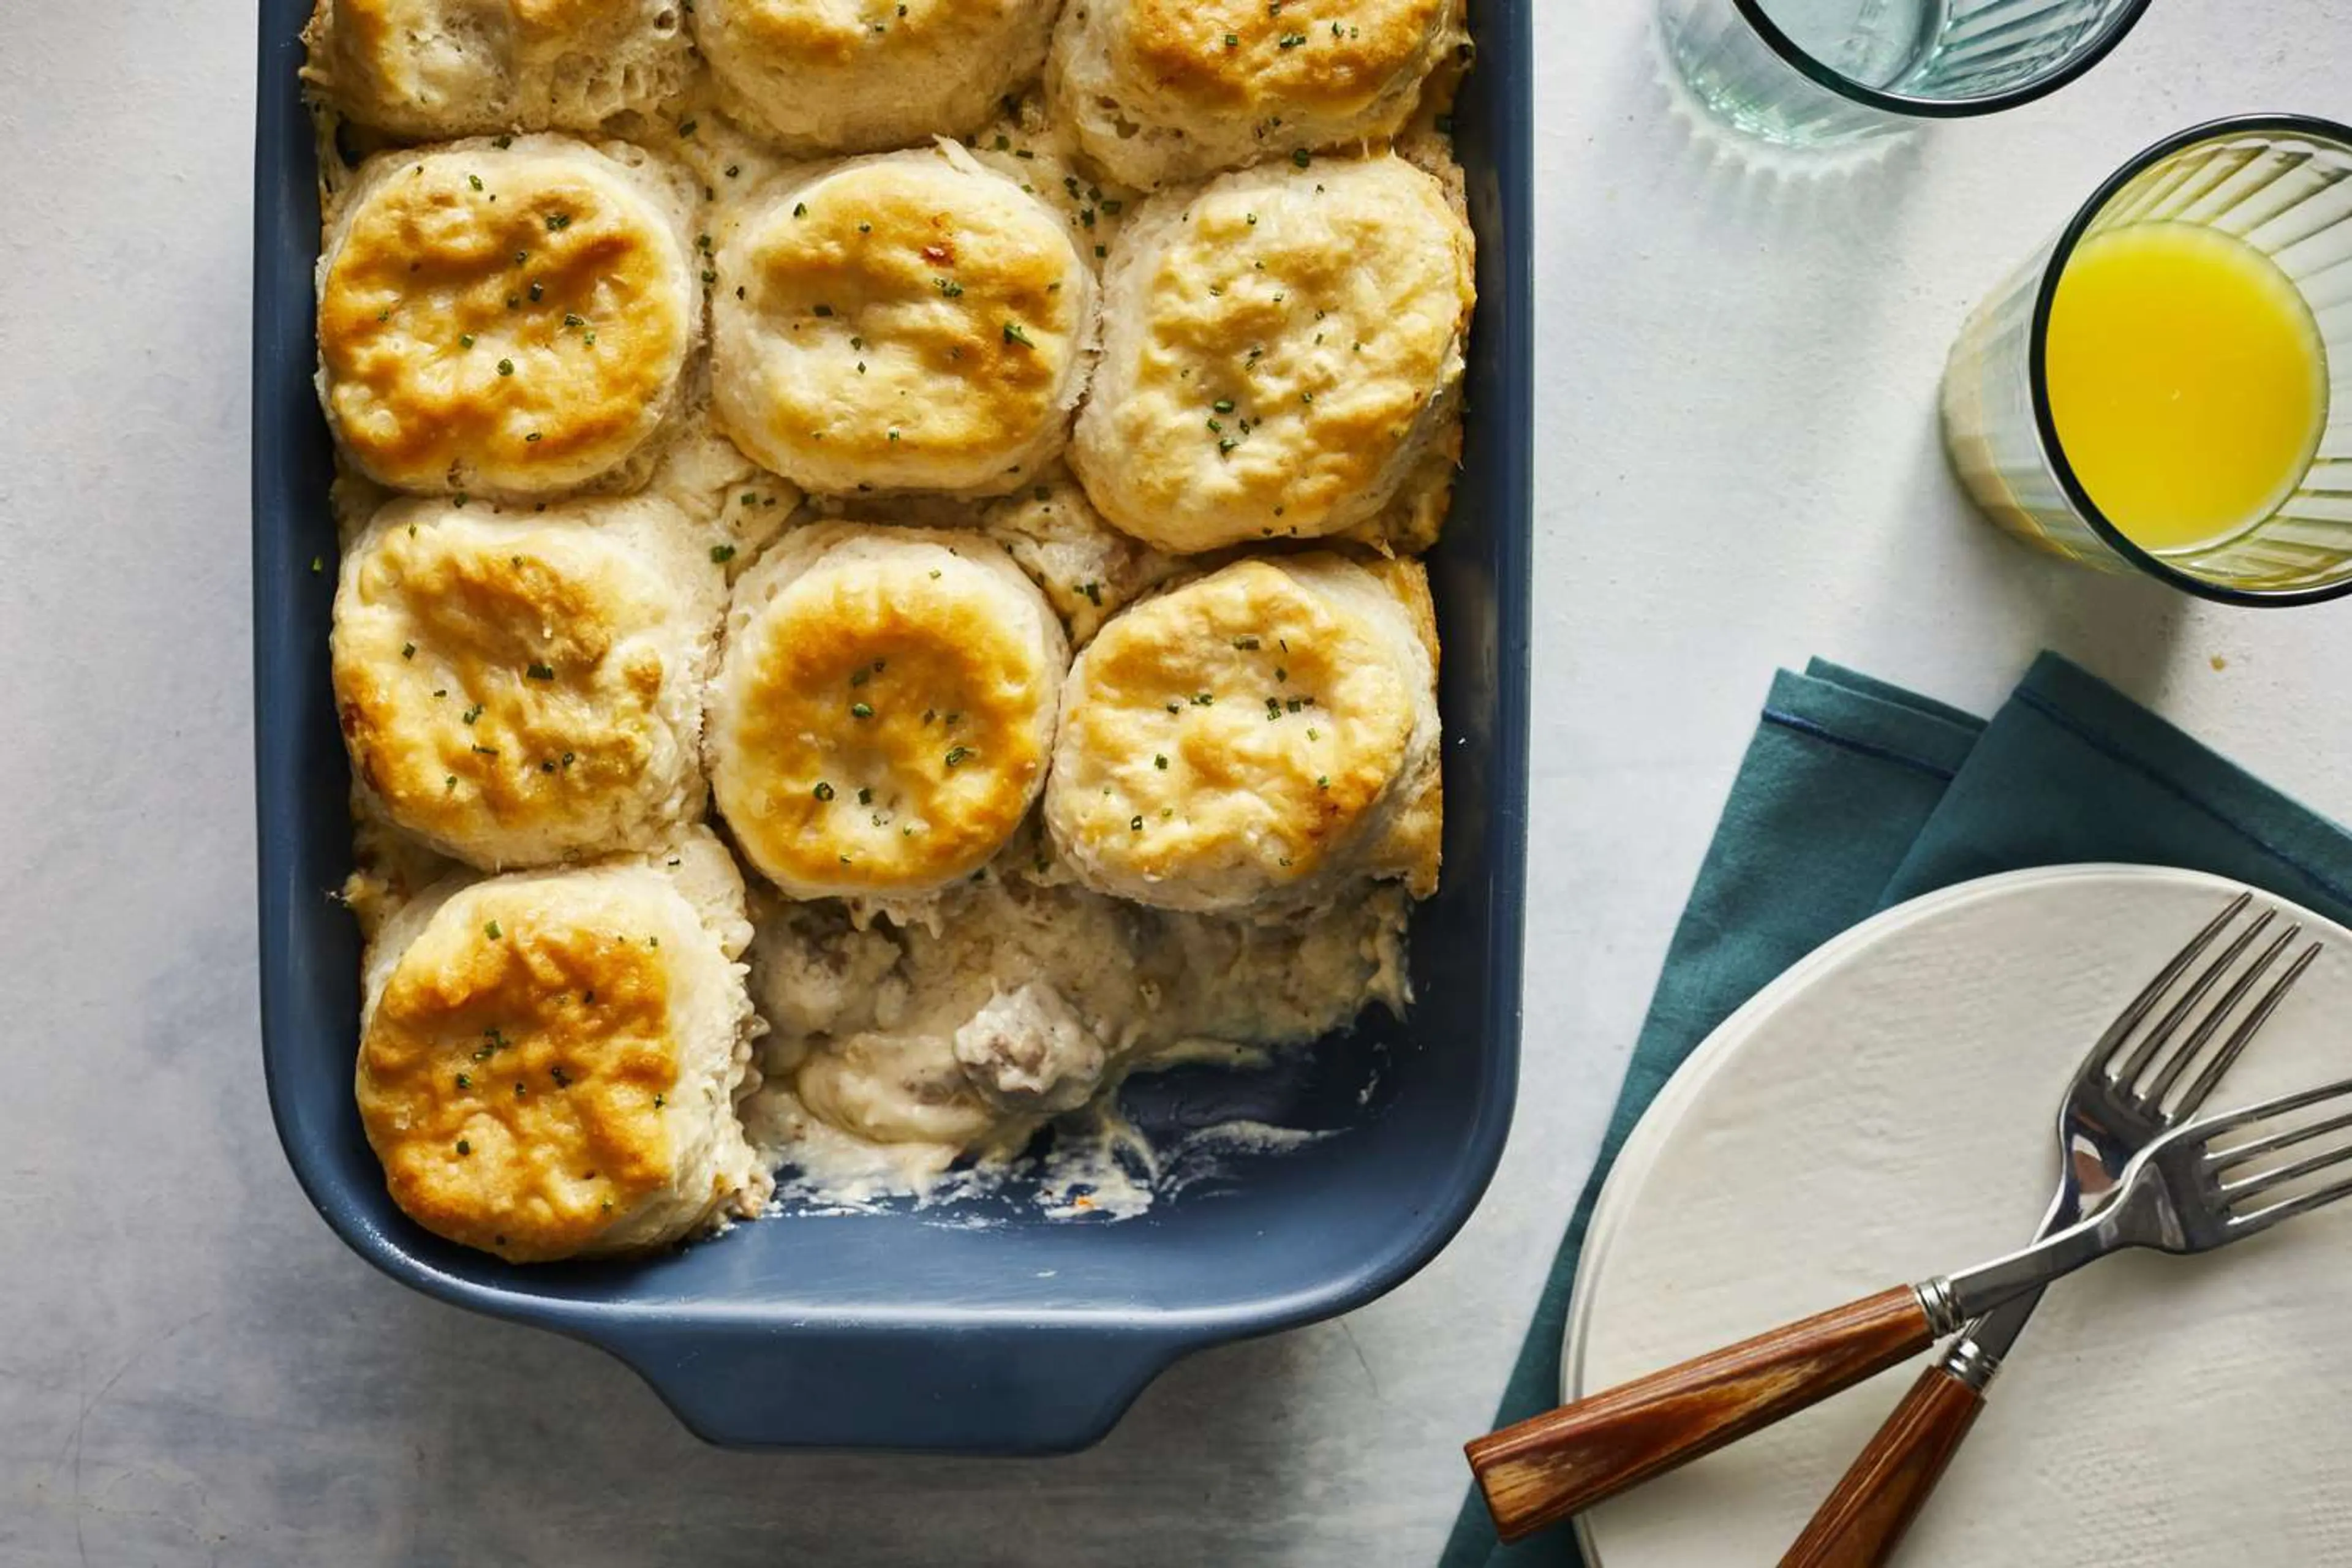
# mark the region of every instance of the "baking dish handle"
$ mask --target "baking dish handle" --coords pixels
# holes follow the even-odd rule
[[[905,1321],[765,1326],[681,1319],[674,1323],[598,1324],[583,1334],[636,1371],[690,1430],[707,1442],[729,1447],[847,1447],[1042,1455],[1075,1451],[1099,1442],[1152,1379],[1193,1345],[1179,1339],[1104,1325],[944,1321],[912,1332]]]

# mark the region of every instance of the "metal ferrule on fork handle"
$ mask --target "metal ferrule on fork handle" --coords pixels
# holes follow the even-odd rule
[[[1952,1344],[1938,1363],[1941,1369],[1974,1392],[1981,1393],[1998,1373],[2001,1364],[2000,1356],[1969,1334],[1964,1334]],[[1970,1319],[1960,1307],[1950,1278],[1939,1277],[1914,1287],[1935,1338],[1958,1333],[1963,1327],[1974,1328],[1980,1320]]]
[[[2002,1363],[1999,1357],[1971,1338],[1963,1337],[1951,1346],[1938,1363],[1941,1370],[1975,1393],[1982,1394],[1999,1373]]]
[[[1952,1284],[1948,1278],[1938,1277],[1914,1286],[1921,1310],[1926,1315],[1933,1338],[1939,1339],[1957,1331],[1967,1317],[1960,1312],[1954,1298]]]

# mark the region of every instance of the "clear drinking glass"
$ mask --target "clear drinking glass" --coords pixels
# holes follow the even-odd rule
[[[2002,529],[2043,551],[2109,571],[2141,571],[2203,597],[2236,604],[2294,605],[2352,593],[2352,128],[2314,117],[2262,115],[2221,121],[2182,132],[2139,154],[2104,184],[2055,239],[2014,272],[1968,320],[1950,354],[1940,402],[1952,465],[1979,505]],[[2090,499],[2059,441],[2049,393],[2045,351],[2053,305],[2071,259],[2086,239],[2132,224],[2189,224],[2221,232],[2265,254],[2300,294],[2316,327],[2333,389],[2315,450],[2299,484],[2266,515],[2230,537],[2189,550],[2157,553],[2132,542]]]
[[[1971,116],[2011,108],[2046,94],[2088,69],[2121,39],[2145,10],[2149,0],[1658,0],[1658,26],[1664,52],[1701,107],[1717,120],[1769,142],[1800,148],[1856,143],[1899,133],[1921,119]]]

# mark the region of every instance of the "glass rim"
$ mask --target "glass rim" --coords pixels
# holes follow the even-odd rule
[[[2152,0],[2126,0],[2108,21],[2100,36],[2053,74],[2000,92],[1956,99],[1931,99],[1865,86],[1824,63],[1795,42],[1764,10],[1764,0],[1731,0],[1736,10],[1757,35],[1784,60],[1819,86],[1850,100],[1894,116],[1929,119],[1961,119],[1999,111],[2033,101],[2074,80],[2105,58],[2137,24]]]
[[[2029,333],[2029,384],[2037,433],[2046,458],[2070,504],[2107,546],[2128,563],[2172,586],[2209,600],[2239,606],[2288,607],[2333,600],[2352,593],[2352,564],[2339,581],[2315,586],[2273,589],[2239,588],[2184,571],[2133,542],[2093,501],[2067,458],[2058,436],[2047,384],[2047,336],[2058,288],[2073,255],[2091,226],[2132,180],[2160,161],[2200,144],[2252,132],[2286,132],[2332,143],[2352,155],[2352,127],[2320,116],[2286,112],[2267,112],[2222,117],[2176,132],[2134,155],[2101,183],[2061,231],[2038,284]]]

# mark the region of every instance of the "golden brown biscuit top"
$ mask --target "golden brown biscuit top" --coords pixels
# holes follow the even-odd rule
[[[998,0],[727,0],[727,23],[748,48],[802,68],[846,68],[872,58],[920,52],[949,53],[962,46],[989,44],[1006,7]]]
[[[524,26],[541,33],[555,34],[580,28],[614,9],[612,0],[506,0],[509,12]]]
[[[1377,634],[1265,561],[1246,561],[1135,607],[1107,624],[1079,660],[1066,695],[1055,789],[1068,791],[1060,815],[1096,852],[1138,877],[1199,881],[1244,868],[1276,889],[1310,878],[1381,800],[1404,765],[1413,730],[1412,697]]]
[[[1361,163],[1319,161],[1305,173],[1286,168],[1211,188],[1192,202],[1181,226],[1150,263],[1148,319],[1124,366],[1129,379],[1110,416],[1134,458],[1122,482],[1143,493],[1147,511],[1176,517],[1219,515],[1266,535],[1324,531],[1328,520],[1375,489],[1457,366],[1473,297],[1468,241],[1433,182],[1392,158]]]
[[[445,0],[334,0],[337,26],[349,29],[351,37],[367,58],[383,61],[405,57],[404,44],[411,30],[449,10]],[[616,8],[610,0],[503,0],[504,20],[531,43],[551,42],[589,30],[610,16]]]
[[[1035,637],[1003,617],[1002,587],[940,550],[905,560],[814,569],[784,589],[730,649],[730,670],[746,660],[733,737],[736,766],[721,769],[721,806],[752,859],[781,880],[879,892],[929,886],[982,864],[1020,824],[1047,763],[1047,725],[1039,718],[1060,672],[1045,668]]]
[[[820,444],[828,457],[864,463],[983,457],[1024,445],[1056,418],[1079,344],[1089,279],[1062,226],[1044,206],[998,177],[929,160],[865,163],[817,182],[782,203],[746,237],[740,268],[723,274],[761,323],[763,360],[756,367],[765,419],[778,442]]]
[[[389,528],[357,565],[338,603],[333,668],[342,725],[355,769],[401,824],[447,844],[468,845],[501,824],[599,820],[596,805],[632,792],[655,752],[667,668],[650,636],[676,613],[676,597],[625,549],[579,529],[486,530]]]
[[[414,71],[394,69],[407,56],[401,45],[412,18],[419,9],[418,0],[334,0],[335,40],[343,58],[361,63],[367,71],[390,79],[386,85],[404,94],[414,93]]]
[[[673,1154],[664,1109],[677,1084],[680,1052],[669,1025],[670,981],[658,942],[615,900],[551,909],[530,889],[487,889],[452,902],[465,919],[436,918],[398,963],[380,996],[361,1045],[357,1094],[364,1125],[399,1207],[439,1236],[521,1262],[573,1255],[670,1181]]]
[[[1126,73],[1181,99],[1228,113],[1247,113],[1258,107],[1286,105],[1342,113],[1369,104],[1426,59],[1432,37],[1445,19],[1448,0],[1125,0],[1125,25],[1118,40],[1132,61]]]
[[[457,465],[478,468],[491,484],[541,489],[575,481],[624,458],[658,416],[693,339],[695,294],[677,237],[650,203],[587,161],[485,150],[428,155],[375,189],[352,220],[325,274],[319,309],[319,338],[330,407],[345,445],[373,476],[407,489],[441,489]]]

